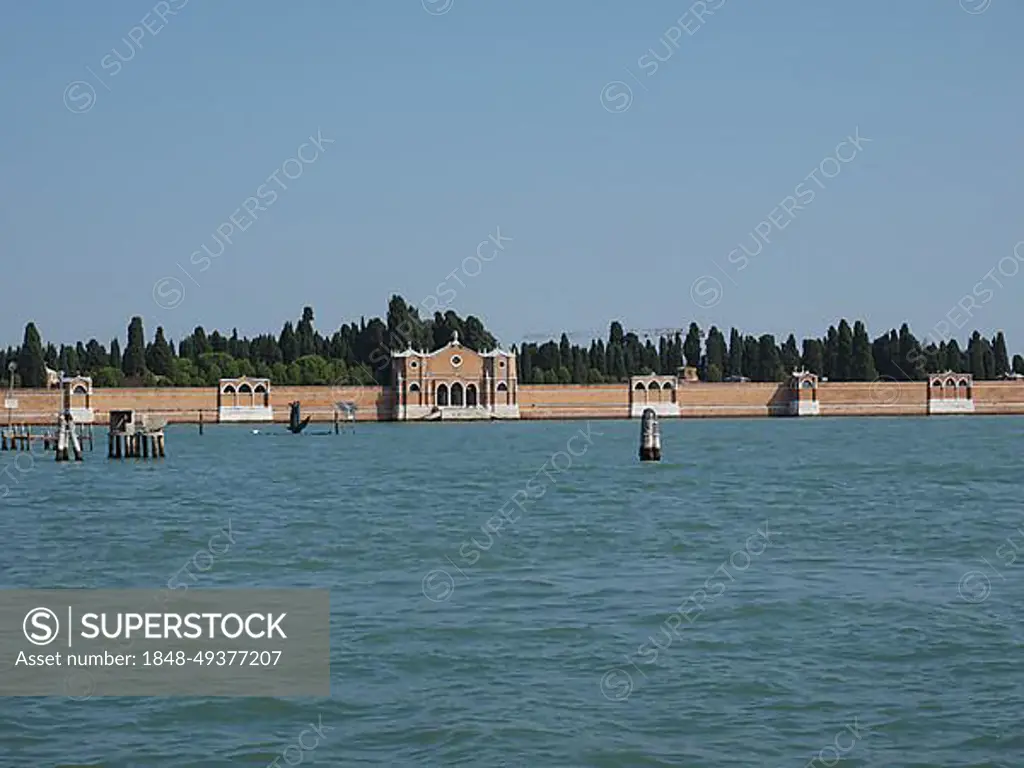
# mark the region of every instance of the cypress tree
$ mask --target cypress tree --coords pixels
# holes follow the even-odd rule
[[[141,317],[136,316],[131,319],[128,328],[128,339],[121,368],[126,377],[141,377],[146,372],[144,330]]]
[[[173,356],[170,345],[166,341],[163,328],[159,326],[156,331],[155,339],[149,350],[147,357],[147,364],[149,369],[155,374],[161,376],[170,376],[173,371]]]
[[[853,334],[850,326],[845,318],[840,321],[837,333],[836,352],[836,367],[833,372],[832,379],[840,381],[848,381],[852,379],[853,361]]]
[[[701,340],[699,327],[695,322],[691,322],[688,331],[684,344],[683,349],[687,365],[696,367],[700,365],[701,349]]]
[[[824,365],[824,349],[819,339],[805,339],[803,342],[803,352],[801,362],[802,367],[806,370],[821,376],[823,375]]]
[[[109,359],[108,366],[120,372],[122,369],[122,358],[119,341],[116,337],[111,341],[110,348]]]
[[[281,332],[279,340],[279,344],[282,354],[283,362],[288,366],[299,357],[299,348],[298,341],[291,322],[287,321],[284,325]],[[372,351],[372,347],[367,353],[367,359],[360,362],[369,362],[368,357]]]
[[[739,377],[744,375],[743,360],[743,340],[741,334],[736,328],[732,328],[730,332],[730,339],[728,361],[726,371],[727,376]]]
[[[47,381],[43,348],[40,336],[33,322],[29,322],[26,326],[22,345],[18,355],[17,366],[17,373],[21,381],[21,386],[29,388],[41,388],[47,386]]]
[[[725,369],[727,353],[725,338],[718,328],[713,326],[709,329],[705,343],[707,360],[707,367],[706,378],[710,381],[721,381]]]
[[[981,342],[980,335],[976,330],[969,339],[967,351],[969,370],[976,380],[985,380],[984,351]]]
[[[968,368],[965,359],[965,355],[961,350],[956,340],[953,339],[948,342],[946,350],[946,363],[949,371],[960,373],[967,372]]]
[[[824,376],[830,380],[837,380],[839,375],[838,348],[838,334],[834,326],[830,326],[828,330],[826,339],[824,343]]]
[[[998,379],[1004,378],[1010,372],[1011,368],[1006,346],[1003,332],[999,331],[996,335],[993,343],[994,361],[994,377]]]
[[[788,377],[791,373],[800,367],[801,359],[800,351],[797,346],[797,342],[795,336],[791,333],[787,338],[781,349],[781,362],[784,374]]]
[[[872,347],[864,323],[858,320],[854,325],[852,341],[852,355],[851,378],[856,381],[873,381],[878,377],[874,362]]]
[[[742,369],[746,377],[754,381],[762,381],[759,348],[758,340],[752,336],[745,336],[743,340],[743,352]]]
[[[1012,362],[1012,369],[1014,373],[1020,375],[1024,375],[1024,358],[1019,354],[1014,354]]]
[[[775,382],[784,380],[784,375],[780,359],[780,354],[773,335],[769,334],[763,334],[758,341],[758,354],[760,366],[760,381]]]

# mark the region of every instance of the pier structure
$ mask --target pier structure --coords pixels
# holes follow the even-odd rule
[[[218,385],[218,421],[225,423],[273,422],[273,409],[271,405],[271,379],[242,377],[220,379]]]
[[[928,415],[975,413],[973,376],[969,374],[948,372],[928,375]]]
[[[640,418],[649,409],[654,411],[657,416],[677,417],[681,414],[678,398],[679,378],[675,376],[659,375],[652,374],[631,377],[629,383],[630,407],[630,418]]]
[[[818,399],[818,389],[819,377],[814,373],[803,370],[794,370],[791,375],[789,380],[790,396],[788,413],[793,416],[820,416],[820,405]]]
[[[137,458],[148,459],[166,458],[164,429],[167,422],[167,418],[160,418],[130,410],[115,410],[110,412],[108,439],[108,458],[118,459],[127,458]]]
[[[515,354],[498,348],[488,352],[478,352],[461,344],[458,332],[453,332],[451,341],[445,346],[430,353],[410,349],[392,354],[392,383],[395,393],[394,419],[400,421],[520,419],[519,390]]]

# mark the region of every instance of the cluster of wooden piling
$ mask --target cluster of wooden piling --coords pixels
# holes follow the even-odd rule
[[[76,461],[83,461],[83,454],[81,444],[70,410],[67,410],[60,418],[58,424],[58,431],[55,449],[55,461],[60,462],[70,461],[71,454]]]
[[[166,458],[164,435],[162,432],[154,433],[138,433],[130,434],[111,432],[108,436],[108,458],[118,459],[127,458],[139,458],[146,459]]]
[[[130,458],[157,459],[166,457],[165,445],[163,429],[167,420],[155,420],[152,415],[140,414],[130,410],[110,411],[108,439],[108,458],[115,459]]]
[[[31,443],[34,437],[28,427],[15,425],[9,427],[5,430],[0,430],[0,450],[7,451],[31,451]]]

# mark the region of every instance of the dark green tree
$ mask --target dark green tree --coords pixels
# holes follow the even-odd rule
[[[699,327],[695,322],[691,322],[689,326],[687,335],[684,343],[683,350],[686,360],[687,365],[695,367],[700,365],[701,351],[701,335]]]
[[[706,371],[705,376],[708,381],[721,381],[723,377],[728,354],[724,335],[716,326],[712,326],[708,332],[705,344],[706,352]]]
[[[864,322],[857,320],[854,325],[852,337],[852,350],[851,379],[855,381],[873,381],[879,378],[875,367],[872,346]]]
[[[743,339],[739,331],[734,326],[730,332],[730,337],[728,359],[726,370],[726,377],[737,377],[745,375],[743,367]]]
[[[761,369],[759,381],[775,382],[784,381],[785,375],[781,363],[780,354],[773,335],[769,334],[763,334],[758,341],[758,355]]]
[[[137,378],[142,376],[146,373],[145,344],[143,322],[141,317],[135,316],[131,320],[128,327],[128,339],[123,358],[122,369],[126,377]]]
[[[1005,378],[1010,371],[1011,367],[1003,332],[999,331],[996,335],[993,342],[993,349],[994,359],[993,363],[994,369],[993,374],[995,378],[1000,379]]]
[[[174,369],[174,358],[171,347],[167,342],[162,327],[157,327],[154,341],[147,350],[146,362],[148,369],[158,376],[171,376]]]
[[[288,366],[300,357],[298,340],[291,322],[287,320],[283,327],[278,342],[280,348],[282,353],[282,360]]]
[[[108,363],[108,367],[113,368],[123,373],[122,369],[123,361],[119,341],[117,338],[113,338],[110,345],[110,350]]]
[[[23,340],[17,360],[18,365],[17,372],[21,382],[21,386],[31,388],[40,388],[48,386],[42,341],[34,323],[30,322],[26,325]]]
[[[803,351],[801,361],[801,367],[822,377],[824,369],[824,349],[820,340],[811,338],[803,341]]]
[[[794,371],[801,367],[801,357],[795,336],[791,333],[787,338],[781,349],[780,353],[781,365],[786,376],[788,376]]]

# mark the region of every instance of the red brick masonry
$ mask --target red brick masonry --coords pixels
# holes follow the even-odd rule
[[[519,385],[519,404],[522,419],[572,419],[629,418],[629,385]],[[687,383],[679,385],[678,398],[682,417],[761,417],[782,414],[793,393],[786,385],[770,383]],[[820,383],[817,389],[821,416],[860,415],[925,415],[927,411],[927,382],[878,381],[870,383]],[[200,412],[207,423],[217,423],[217,387],[180,388],[95,389],[91,402],[96,422],[105,424],[110,410],[129,409],[163,415],[175,423],[198,423]],[[390,387],[319,387],[272,387],[271,399],[276,422],[288,422],[290,401],[301,401],[303,414],[321,422],[334,420],[334,402],[355,401],[358,421],[391,421],[394,398]],[[976,382],[972,385],[976,414],[1024,414],[1024,381]],[[60,406],[59,390],[14,390],[19,407],[11,414],[14,424],[53,424]],[[0,423],[7,423],[7,415],[0,410]]]

